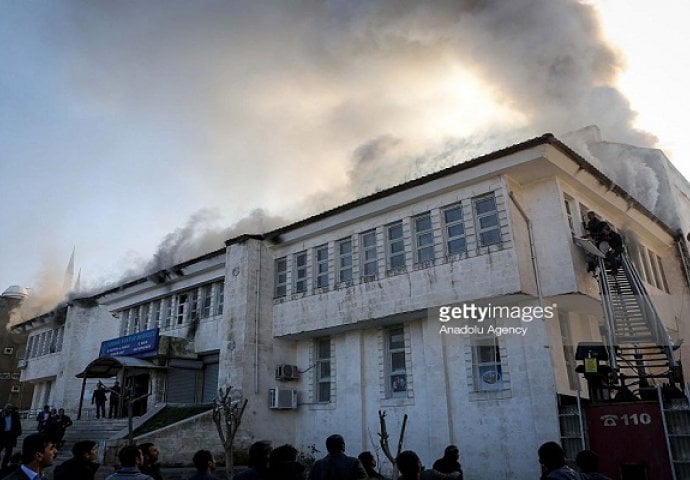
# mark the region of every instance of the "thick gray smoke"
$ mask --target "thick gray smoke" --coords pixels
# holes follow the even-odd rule
[[[151,272],[221,247],[235,233],[267,230],[392,185],[549,131],[558,134],[596,123],[610,140],[652,147],[655,137],[631,127],[636,114],[614,84],[624,59],[604,41],[593,7],[575,0],[441,0],[422,2],[417,0],[256,2],[251,0],[197,4],[190,1],[168,1],[72,3],[70,8],[57,6],[45,19],[44,38],[63,52],[56,82],[67,91],[80,95],[82,111],[112,119],[134,119],[133,129],[175,132],[175,142],[191,160],[185,171],[190,187],[196,186],[213,205],[233,205],[235,211],[248,211],[263,206],[229,229],[214,227],[208,212],[200,212],[163,240],[155,256],[139,270]],[[161,159],[150,159],[157,172],[181,173]]]

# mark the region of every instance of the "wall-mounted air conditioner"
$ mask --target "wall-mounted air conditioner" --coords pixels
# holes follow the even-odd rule
[[[299,372],[297,366],[285,364],[281,364],[276,367],[275,374],[275,378],[278,380],[295,380],[299,379]]]
[[[269,409],[293,409],[297,408],[297,390],[291,389],[286,389],[274,388],[269,390]]]

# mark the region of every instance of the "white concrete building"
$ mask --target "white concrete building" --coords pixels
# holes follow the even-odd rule
[[[261,236],[247,235],[226,241],[225,249],[122,286],[68,306],[65,323],[40,317],[15,328],[30,330],[29,355],[22,379],[51,387],[37,387],[35,403],[73,404],[80,394],[81,381],[74,377],[98,356],[101,342],[158,327],[165,341],[147,356],[155,364],[169,369],[151,371],[154,394],[149,402],[208,402],[217,385],[233,385],[250,401],[244,425],[246,440],[265,438],[292,443],[305,452],[311,444],[323,451],[323,440],[333,432],[344,434],[351,454],[376,448],[380,409],[386,412],[393,445],[404,415],[409,415],[404,448],[416,450],[428,466],[450,442],[458,445],[467,478],[538,478],[536,450],[540,443],[562,437],[559,406],[587,396],[585,384],[575,372],[575,347],[581,341],[601,341],[605,328],[596,280],[585,271],[585,256],[571,239],[582,234],[582,218],[590,208],[626,235],[628,247],[673,341],[687,337],[688,286],[677,251],[676,232],[558,140],[546,135],[366,197]],[[499,308],[483,322],[445,318],[453,312],[441,308],[471,306]],[[64,328],[61,351],[46,353],[41,335]],[[497,337],[490,323],[513,330]],[[459,330],[463,325],[485,328],[482,334]],[[579,448],[580,440],[563,438],[570,450]]]

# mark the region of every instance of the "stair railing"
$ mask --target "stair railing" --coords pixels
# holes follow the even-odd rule
[[[654,304],[653,304],[637,270],[625,253],[621,257],[623,268],[630,281],[634,293],[642,301],[642,305],[644,312],[645,320],[650,327],[657,340],[657,344],[664,347],[671,367],[675,367],[676,363],[673,354],[671,339],[662,322]]]
[[[613,308],[611,304],[611,294],[608,282],[606,270],[603,257],[597,257],[599,270],[598,281],[601,295],[606,331],[607,345],[610,367],[617,376],[618,372],[618,365],[615,348],[616,344]]]

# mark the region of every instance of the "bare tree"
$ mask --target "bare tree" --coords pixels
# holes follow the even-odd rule
[[[407,414],[404,415],[399,437],[396,456],[393,456],[389,447],[389,437],[386,424],[386,411],[379,411],[380,429],[379,435],[381,448],[385,455],[393,466],[393,479],[397,479],[398,475],[395,459],[402,451],[404,436],[408,417]]]
[[[214,402],[212,417],[217,429],[222,444],[224,448],[226,469],[228,479],[233,479],[233,473],[234,461],[233,454],[233,448],[235,437],[240,426],[241,422],[248,400],[241,397],[234,401],[230,396],[233,387],[229,386],[225,389],[221,387]]]

